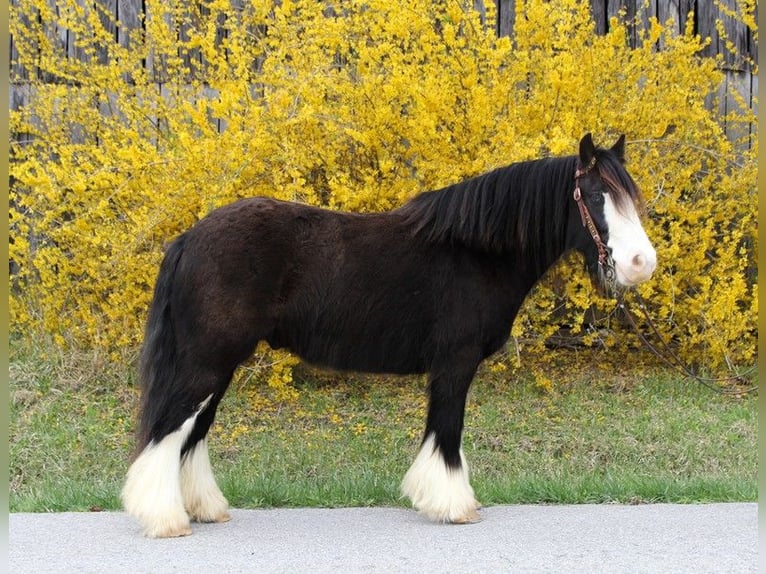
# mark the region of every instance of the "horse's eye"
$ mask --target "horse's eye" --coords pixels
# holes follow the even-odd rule
[[[595,191],[590,194],[589,195],[590,202],[594,205],[602,205],[604,202],[604,193],[599,191]]]

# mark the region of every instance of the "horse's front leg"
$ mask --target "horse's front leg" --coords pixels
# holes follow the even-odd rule
[[[461,446],[461,439],[467,392],[479,362],[468,353],[463,353],[464,360],[447,362],[437,365],[431,374],[429,388],[430,398],[426,429],[420,450],[414,462],[406,474],[402,483],[402,493],[412,501],[415,508],[433,521],[453,523],[472,523],[481,520],[477,511],[479,506],[469,481],[467,464]]]

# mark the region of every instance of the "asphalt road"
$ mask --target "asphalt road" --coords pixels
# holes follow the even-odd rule
[[[481,510],[482,522],[463,526],[432,524],[411,510],[383,508],[232,510],[233,521],[223,524],[193,524],[193,536],[175,539],[153,540],[142,537],[137,522],[121,512],[33,514],[10,514],[9,523],[10,573],[153,573],[179,572],[254,573],[424,573],[428,572],[609,573],[756,573],[758,568],[757,535],[757,504],[662,505],[495,506]]]

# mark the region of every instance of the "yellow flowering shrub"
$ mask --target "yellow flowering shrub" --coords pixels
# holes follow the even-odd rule
[[[51,332],[60,342],[114,348],[138,344],[164,244],[215,208],[242,196],[263,195],[354,211],[389,210],[417,194],[517,160],[572,153],[586,131],[605,146],[627,133],[629,168],[648,200],[647,231],[658,250],[659,266],[654,278],[641,288],[661,331],[689,362],[711,370],[734,369],[754,362],[756,350],[756,136],[745,130],[747,141],[730,141],[704,100],[714,98],[723,79],[720,60],[699,56],[706,40],[651,19],[638,48],[629,47],[627,23],[614,18],[606,35],[596,36],[587,3],[574,0],[517,0],[514,37],[496,37],[494,8],[488,1],[484,15],[474,10],[474,1],[352,0],[334,3],[313,0],[188,2],[147,0],[143,26],[126,29],[97,4],[73,1],[19,0],[12,6],[10,26],[30,91],[28,104],[12,113],[10,230],[12,329],[20,333]],[[607,315],[615,305],[596,297],[578,259],[559,266],[533,291],[512,331],[516,345],[539,346],[563,324],[609,346],[632,338],[616,319],[597,333],[587,332],[586,319],[594,308]],[[291,361],[274,360],[273,385],[291,386]],[[64,29],[74,36],[81,58],[73,60],[55,40]],[[745,101],[726,120],[755,126],[754,113]],[[753,3],[744,3],[738,13],[754,30]]]

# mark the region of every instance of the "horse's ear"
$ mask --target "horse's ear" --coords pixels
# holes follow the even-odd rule
[[[581,167],[589,166],[595,157],[595,147],[593,142],[591,133],[587,133],[581,140],[579,146],[579,156]]]
[[[616,143],[612,146],[611,151],[616,155],[620,162],[624,162],[625,158],[625,136],[623,133],[618,139]]]

